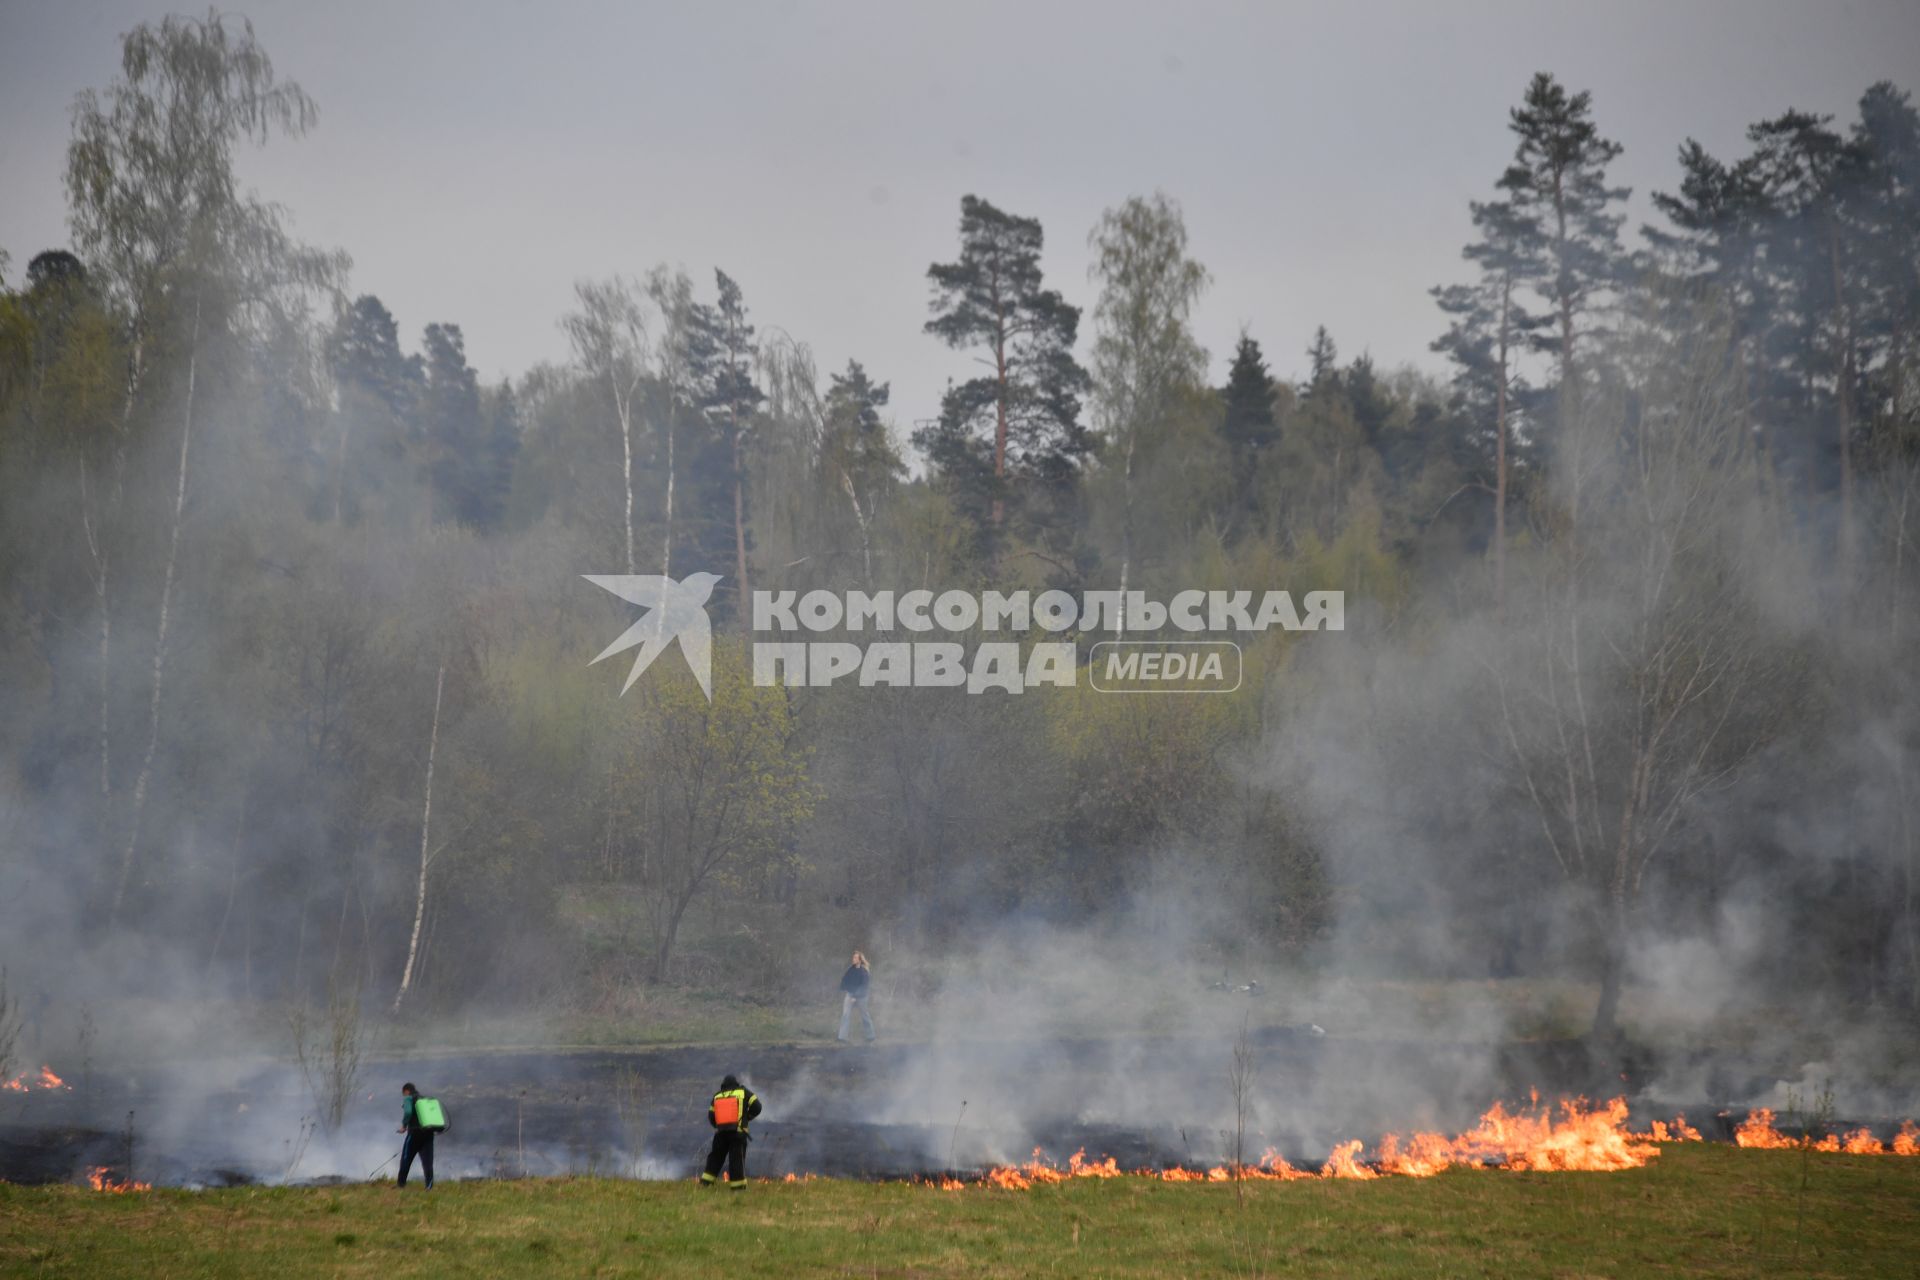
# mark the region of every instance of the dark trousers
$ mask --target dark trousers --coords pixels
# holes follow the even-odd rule
[[[434,1133],[422,1130],[409,1130],[405,1136],[401,1153],[397,1185],[405,1187],[412,1165],[417,1155],[420,1162],[426,1187],[430,1189],[434,1180],[433,1169]]]
[[[717,1130],[701,1178],[702,1183],[710,1184],[716,1181],[724,1162],[727,1167],[729,1189],[739,1190],[745,1186],[744,1165],[749,1139],[747,1134],[731,1130]]]

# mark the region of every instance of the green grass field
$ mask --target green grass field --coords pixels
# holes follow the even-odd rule
[[[8,1276],[137,1277],[654,1276],[1019,1276],[1248,1275],[1618,1277],[1665,1276],[1905,1277],[1920,1273],[1920,1160],[1669,1146],[1649,1168],[1621,1173],[1539,1174],[1460,1170],[1427,1180],[1266,1184],[1169,1184],[1147,1179],[1081,1180],[1024,1192],[827,1181],[700,1192],[691,1185],[580,1179],[444,1184],[431,1193],[383,1185],[107,1195],[76,1188],[0,1186],[0,1273]]]

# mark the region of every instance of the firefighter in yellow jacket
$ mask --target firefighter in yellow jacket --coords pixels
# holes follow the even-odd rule
[[[749,1123],[761,1113],[761,1101],[752,1090],[742,1085],[733,1074],[724,1078],[709,1107],[707,1119],[715,1131],[713,1143],[700,1179],[701,1186],[709,1186],[717,1182],[723,1162],[727,1165],[727,1180],[730,1190],[741,1190],[746,1186],[744,1167],[749,1135]]]

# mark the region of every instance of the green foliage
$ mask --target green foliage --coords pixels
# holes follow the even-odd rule
[[[346,300],[343,257],[295,243],[279,209],[238,182],[240,152],[313,127],[315,104],[276,72],[243,19],[209,13],[130,31],[116,82],[79,98],[66,174],[75,249],[39,252],[0,289],[0,777],[10,854],[89,916],[132,829],[145,832],[127,917],[243,998],[312,998],[349,967],[379,987],[402,964],[424,827],[431,827],[421,974],[426,1012],[573,989],[582,952],[616,1010],[667,999],[639,979],[775,972],[812,939],[855,930],[960,946],[1002,913],[1085,918],[1198,884],[1232,909],[1205,923],[1218,947],[1304,949],[1340,911],[1390,932],[1408,882],[1334,861],[1336,838],[1274,761],[1327,729],[1314,701],[1476,638],[1528,715],[1505,733],[1495,681],[1423,725],[1367,723],[1354,750],[1404,778],[1434,760],[1460,768],[1422,798],[1420,846],[1455,849],[1501,891],[1447,905],[1477,926],[1511,911],[1514,867],[1541,874],[1573,822],[1521,795],[1580,714],[1595,761],[1576,807],[1588,839],[1638,796],[1673,801],[1675,918],[1711,918],[1738,870],[1806,886],[1822,973],[1913,1001],[1916,869],[1910,698],[1885,692],[1913,636],[1913,500],[1920,495],[1920,120],[1903,91],[1873,85],[1850,126],[1795,111],[1759,123],[1734,161],[1687,144],[1649,253],[1626,270],[1613,159],[1589,98],[1539,75],[1512,116],[1515,158],[1473,217],[1467,281],[1438,291],[1451,384],[1341,354],[1323,327],[1283,370],[1243,331],[1222,388],[1210,387],[1193,313],[1208,282],[1171,197],[1125,199],[1092,228],[1091,375],[1075,361],[1081,309],[1042,275],[1042,225],[966,196],[955,260],[932,265],[930,335],[973,364],[908,450],[889,417],[895,389],[856,359],[822,380],[807,344],[749,316],[740,285],[716,270],[710,295],[677,268],[578,285],[566,361],[493,382],[471,367],[458,323],[397,320],[371,291]],[[1278,633],[1248,644],[1245,688],[1220,699],[1136,701],[1072,692],[756,688],[739,648],[721,644],[710,704],[670,653],[628,696],[586,659],[630,621],[580,573],[724,573],[715,619],[728,632],[750,588],[1184,590],[1341,589],[1368,631],[1327,645]],[[1844,886],[1760,841],[1713,847],[1689,772],[1797,794],[1850,848]],[[1637,715],[1674,711],[1656,676],[1718,665],[1727,680],[1635,772]],[[1847,634],[1816,662],[1799,612],[1751,584],[1802,567]],[[447,672],[432,823],[422,811],[433,689]],[[1514,557],[1513,590],[1488,601],[1478,560],[1493,545]],[[1495,539],[1500,444],[1508,451],[1507,537]],[[1544,873],[1517,910],[1545,914],[1558,886]],[[1593,627],[1571,686],[1570,621]],[[1651,856],[1634,818],[1628,872]],[[1567,883],[1611,883],[1591,859]]]
[[[765,894],[780,877],[796,869],[793,834],[812,814],[816,798],[786,689],[754,685],[744,653],[731,643],[715,642],[712,673],[713,696],[710,702],[690,677],[653,682],[636,691],[614,730],[621,754],[610,785],[615,827],[610,841],[637,879],[647,909],[654,957],[650,975],[655,982],[667,978],[681,922],[692,903],[705,892],[749,889]]]

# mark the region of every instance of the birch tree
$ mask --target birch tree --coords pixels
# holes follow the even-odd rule
[[[619,437],[623,504],[623,541],[625,573],[636,574],[634,456],[643,380],[647,372],[649,340],[640,293],[629,281],[616,277],[603,282],[579,281],[575,287],[578,309],[562,321],[583,374],[593,383],[609,408]],[[672,483],[672,431],[669,423],[667,520],[671,523]]]
[[[681,411],[692,403],[691,384],[695,337],[691,281],[684,271],[670,271],[662,265],[649,273],[645,288],[660,318],[661,334],[657,347],[657,372],[662,391],[659,427],[665,443],[663,519],[659,573],[663,577],[671,577],[675,530],[677,424]]]
[[[338,275],[343,259],[297,249],[281,231],[278,210],[239,190],[232,155],[241,143],[264,144],[275,132],[297,137],[314,123],[317,109],[297,84],[279,79],[247,21],[210,12],[205,19],[174,17],[132,29],[122,40],[121,77],[103,95],[84,91],[76,102],[66,176],[75,244],[97,265],[104,290],[127,318],[127,365],[120,440],[104,495],[88,483],[80,514],[94,580],[101,682],[100,751],[103,786],[112,786],[108,678],[112,663],[112,544],[105,530],[105,511],[118,504],[125,478],[127,432],[147,389],[149,359],[165,325],[185,330],[186,364],[177,469],[151,664],[147,733],[109,914],[118,917],[137,856],[160,731],[168,642],[187,494],[201,346],[215,331],[246,322],[246,309],[275,288],[274,274],[305,284],[327,284]]]
[[[447,665],[442,660],[437,669],[434,701],[425,758],[418,870],[415,892],[413,917],[405,963],[391,1009],[397,1015],[413,985],[425,917],[429,873],[436,851],[432,843],[433,786]]]
[[[1162,193],[1149,197],[1134,197],[1104,214],[1087,239],[1095,257],[1088,275],[1102,287],[1094,312],[1095,336],[1092,360],[1095,418],[1109,465],[1117,472],[1121,491],[1119,591],[1123,603],[1114,618],[1114,631],[1125,631],[1124,604],[1135,559],[1135,466],[1144,438],[1166,426],[1178,394],[1204,384],[1207,356],[1191,333],[1190,316],[1210,280],[1205,268],[1187,255],[1187,233],[1178,204]]]

